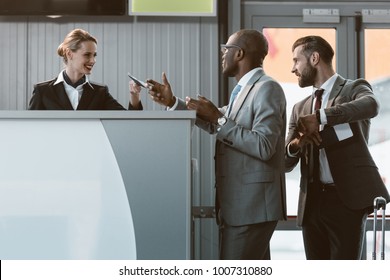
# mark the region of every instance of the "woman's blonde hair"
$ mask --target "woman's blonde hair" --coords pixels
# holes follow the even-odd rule
[[[66,52],[69,48],[72,52],[76,52],[80,47],[81,43],[88,41],[91,41],[97,44],[97,40],[86,31],[81,29],[75,29],[68,33],[67,35],[62,43],[58,46],[57,51],[58,55],[62,57],[63,57],[64,63],[67,64],[67,59]]]

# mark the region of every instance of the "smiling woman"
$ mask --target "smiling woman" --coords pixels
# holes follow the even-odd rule
[[[64,74],[65,80],[69,79],[72,85],[77,83],[87,75],[91,74],[93,67],[95,63],[95,58],[97,54],[97,40],[87,32],[81,29],[75,29],[67,35],[63,43],[60,44],[57,50],[58,55],[62,57],[66,66],[66,70]]]
[[[62,57],[66,68],[55,79],[37,84],[34,87],[33,95],[30,101],[29,110],[125,110],[125,108],[112,97],[106,85],[100,85],[89,81],[89,76],[92,72],[93,67],[96,61],[97,49],[97,40],[86,31],[81,29],[74,29],[66,36],[64,40],[59,46],[57,50],[58,55]],[[129,110],[142,110],[142,105],[139,96],[139,92],[133,92],[130,95],[130,101],[128,107]],[[132,87],[133,90],[140,91],[140,88]]]

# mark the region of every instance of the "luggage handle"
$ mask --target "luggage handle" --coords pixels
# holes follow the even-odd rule
[[[386,205],[387,203],[385,198],[381,197],[376,197],[374,200],[374,209],[378,209],[377,210],[381,208],[384,210],[386,210]]]
[[[381,197],[376,197],[374,200],[374,211],[373,232],[373,250],[372,259],[376,261],[376,241],[377,213],[378,209],[382,209],[383,213],[382,214],[382,230],[381,251],[381,260],[385,260],[385,218],[386,200],[385,198]]]

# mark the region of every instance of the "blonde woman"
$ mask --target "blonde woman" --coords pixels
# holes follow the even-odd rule
[[[95,83],[90,81],[89,77],[96,61],[97,49],[97,40],[87,32],[81,29],[74,29],[66,36],[64,40],[59,46],[57,50],[58,55],[62,57],[66,68],[54,79],[34,85],[33,95],[29,103],[29,110],[126,110],[117,100],[112,97],[107,86]],[[130,101],[128,107],[129,110],[143,110],[139,95],[141,88],[134,84],[130,84]]]

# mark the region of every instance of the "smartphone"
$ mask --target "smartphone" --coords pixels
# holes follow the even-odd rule
[[[129,78],[132,80],[138,85],[145,88],[148,88],[148,84],[142,81],[141,81],[133,76],[129,73],[128,74]]]

